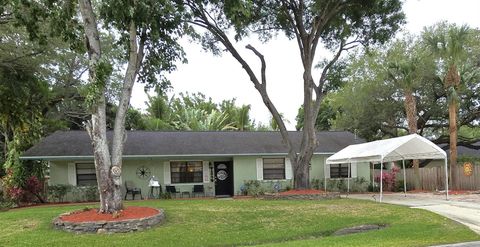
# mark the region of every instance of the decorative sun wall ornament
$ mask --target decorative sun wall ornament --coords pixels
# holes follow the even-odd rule
[[[473,173],[474,168],[472,163],[468,162],[467,162],[463,164],[463,171],[465,176],[471,176]]]
[[[137,168],[136,173],[137,177],[141,179],[145,179],[150,178],[151,174],[151,172],[149,168],[144,166],[142,166]]]
[[[118,177],[121,175],[121,168],[118,166],[113,166],[111,169],[112,175]]]

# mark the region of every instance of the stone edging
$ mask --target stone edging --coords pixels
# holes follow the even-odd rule
[[[339,193],[331,192],[333,193],[321,194],[293,194],[289,195],[273,194],[267,194],[263,196],[264,199],[269,200],[320,200],[331,199],[340,198],[340,193]]]
[[[138,219],[132,219],[117,221],[109,221],[87,222],[75,222],[63,221],[60,217],[72,214],[73,212],[62,214],[54,219],[52,223],[55,229],[63,230],[65,231],[77,233],[121,233],[144,230],[152,227],[163,222],[165,219],[164,209],[157,209],[158,213],[152,216],[142,218]]]

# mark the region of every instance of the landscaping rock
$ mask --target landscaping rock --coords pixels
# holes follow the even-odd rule
[[[87,222],[70,222],[62,220],[62,216],[70,215],[71,213],[63,214],[53,220],[53,224],[54,228],[70,232],[79,233],[95,233],[99,234],[112,233],[123,233],[127,232],[138,231],[150,228],[161,223],[165,220],[165,215],[163,209],[158,209],[158,214],[151,216],[143,218],[137,219],[132,219],[116,221],[109,221]]]

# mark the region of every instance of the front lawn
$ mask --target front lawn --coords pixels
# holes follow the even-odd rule
[[[53,218],[64,212],[85,208],[85,205],[77,206],[46,206],[12,210],[0,213],[0,246],[235,246],[250,245],[287,246],[426,246],[434,244],[479,240],[479,236],[464,226],[445,218],[424,210],[351,199],[341,199],[325,201],[266,201],[252,200],[163,200],[129,202],[128,205],[137,205],[164,208],[168,219],[165,224],[150,230],[134,233],[106,235],[89,234],[77,235],[52,229],[51,222]],[[385,229],[351,235],[337,236],[329,236],[334,230],[363,224],[389,224]]]

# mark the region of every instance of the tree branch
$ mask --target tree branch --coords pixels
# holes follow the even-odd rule
[[[254,47],[249,44],[245,47],[248,49],[252,51],[261,61],[261,70],[262,84],[266,89],[266,72],[265,74],[266,68],[266,63],[263,54],[262,54],[255,49]]]

